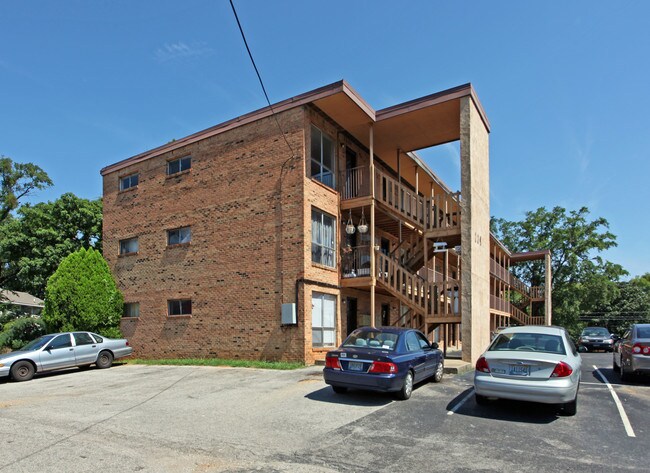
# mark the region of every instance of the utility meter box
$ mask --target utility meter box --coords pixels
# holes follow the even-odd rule
[[[297,325],[296,304],[294,303],[285,303],[281,305],[282,309],[282,325]]]

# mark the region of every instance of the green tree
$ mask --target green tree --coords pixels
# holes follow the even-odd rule
[[[0,348],[9,348],[15,350],[20,348],[36,338],[46,333],[45,324],[39,317],[20,316],[4,324],[2,333],[0,331]]]
[[[95,248],[101,251],[102,207],[101,199],[91,200],[80,198],[68,192],[53,202],[40,203],[33,205],[27,204],[20,207],[16,216],[10,216],[0,228],[0,286],[9,289],[24,291],[43,299],[47,281],[64,257],[80,248]]]
[[[42,317],[49,330],[58,331],[87,330],[97,332],[108,337],[120,337],[119,325],[123,309],[123,297],[118,289],[107,264],[98,250],[81,248],[64,259],[48,281],[45,296],[45,304]]]
[[[499,218],[492,218],[491,223],[492,232],[513,252],[522,252],[549,249],[552,255],[551,260],[553,296],[553,323],[564,326],[573,332],[580,329],[580,314],[592,312],[600,305],[609,303],[621,293],[616,282],[627,273],[620,265],[604,260],[599,253],[617,245],[616,236],[609,231],[608,221],[602,217],[590,220],[588,207],[570,211],[558,206],[549,211],[544,207],[526,213],[523,221],[509,221]],[[519,278],[531,285],[544,285],[544,262],[535,261],[515,266],[514,271]]]
[[[31,163],[19,163],[13,162],[11,158],[4,156],[0,156],[0,223],[5,221],[18,206],[21,199],[31,194],[32,190],[43,189],[52,185],[52,182],[47,173],[38,166]]]

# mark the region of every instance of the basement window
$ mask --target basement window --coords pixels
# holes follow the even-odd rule
[[[167,231],[167,244],[168,246],[184,244],[189,244],[191,241],[191,227],[183,227]]]
[[[176,300],[168,300],[168,316],[184,316],[192,314],[192,303],[191,299],[180,299]]]
[[[137,253],[139,249],[138,237],[128,239],[120,240],[119,245],[119,254],[122,256]]]
[[[128,303],[124,303],[123,317],[139,317],[139,303],[135,302],[132,302]]]

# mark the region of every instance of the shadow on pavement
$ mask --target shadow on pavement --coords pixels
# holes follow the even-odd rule
[[[310,393],[305,396],[308,400],[337,404],[373,407],[387,405],[394,401],[393,396],[389,393],[381,393],[351,390],[343,394],[337,394],[329,386]]]
[[[533,424],[548,424],[557,420],[559,416],[559,408],[557,405],[536,403],[501,399],[490,400],[488,404],[480,407],[476,402],[474,395],[470,396],[455,413],[457,415],[505,421],[506,422],[515,422]],[[446,407],[447,411],[451,411],[460,402],[474,390],[470,388],[461,393],[448,403]]]

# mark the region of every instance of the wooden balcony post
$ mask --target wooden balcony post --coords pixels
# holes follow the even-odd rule
[[[375,327],[375,301],[376,279],[377,275],[376,268],[376,259],[374,247],[375,245],[375,201],[376,197],[375,192],[375,177],[374,154],[374,126],[371,122],[369,131],[370,177],[371,187],[370,220],[370,265],[371,277],[370,298],[371,306],[370,311],[371,323],[371,327]]]

